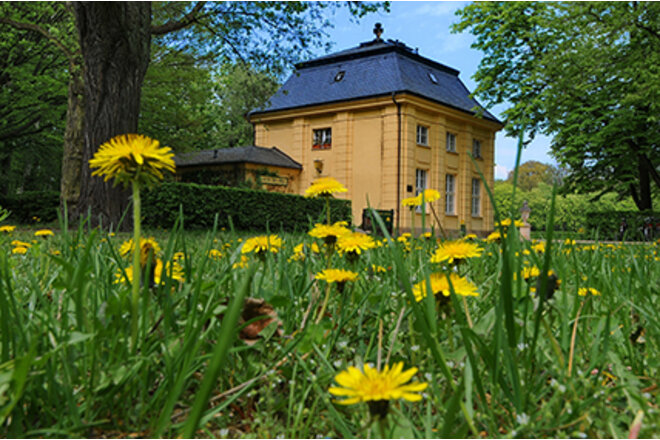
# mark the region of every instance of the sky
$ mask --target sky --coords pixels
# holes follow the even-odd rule
[[[450,30],[452,24],[459,20],[454,12],[470,2],[436,2],[392,1],[390,5],[390,13],[373,13],[361,18],[358,24],[352,21],[349,13],[344,9],[339,10],[331,20],[335,27],[329,30],[330,41],[334,42],[332,52],[338,51],[357,46],[362,42],[369,41],[376,37],[372,33],[375,22],[380,22],[384,28],[383,39],[398,40],[413,48],[418,48],[420,55],[459,70],[459,77],[471,92],[477,87],[472,77],[476,72],[483,53],[470,47],[474,37],[468,32],[453,34]],[[507,175],[515,166],[517,139],[505,136],[502,130],[496,135],[495,148],[495,178],[506,179]],[[557,162],[549,155],[551,138],[538,135],[522,152],[521,163],[532,160],[553,164]],[[509,106],[503,104],[487,109],[502,120],[501,114]]]

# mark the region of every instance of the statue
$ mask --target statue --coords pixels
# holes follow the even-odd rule
[[[528,219],[531,212],[531,210],[529,207],[527,200],[524,200],[523,203],[521,210],[521,219],[524,224],[528,224]]]

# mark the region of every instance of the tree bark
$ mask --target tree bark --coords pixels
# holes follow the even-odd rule
[[[639,210],[642,211],[652,210],[652,201],[651,192],[649,162],[643,154],[637,153],[638,174],[639,180],[639,198],[635,200]]]
[[[75,212],[76,216],[91,214],[90,222],[94,225],[117,228],[120,220],[129,204],[129,192],[120,187],[114,187],[112,181],[104,182],[102,177],[92,177],[88,163],[102,143],[117,135],[137,132],[141,87],[149,63],[150,47],[151,6],[150,2],[74,2],[74,8],[84,65],[84,145],[82,157],[80,197]],[[129,229],[132,223],[128,216],[122,224],[122,229]]]
[[[68,89],[67,119],[64,140],[60,188],[60,201],[62,210],[67,209],[69,218],[73,219],[77,215],[81,181],[82,161],[84,146],[83,130],[84,126],[84,113],[83,96],[84,88],[82,66],[79,64],[71,70]]]

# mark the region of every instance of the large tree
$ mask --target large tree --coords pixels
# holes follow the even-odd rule
[[[18,29],[39,33],[50,41],[66,55],[70,65],[69,98],[62,178],[62,196],[71,192],[72,216],[92,214],[93,223],[116,224],[128,203],[126,194],[91,176],[86,165],[100,144],[118,134],[137,130],[143,79],[150,62],[151,37],[156,37],[159,44],[188,53],[198,60],[239,61],[259,67],[259,71],[280,72],[323,45],[329,23],[327,11],[346,5],[357,18],[388,4],[348,2],[342,4],[329,2],[161,2],[154,3],[103,2],[75,2],[60,6],[74,13],[77,32],[51,32],[47,26],[0,16],[0,23]],[[69,46],[68,35],[76,35],[75,44]],[[80,182],[80,194],[72,190],[76,181]]]
[[[652,209],[652,183],[660,189],[660,118],[660,3],[649,2],[573,3],[484,2],[471,4],[459,11],[460,22],[453,27],[455,31],[468,30],[477,37],[472,46],[485,53],[475,77],[478,84],[475,94],[491,105],[508,102],[512,105],[505,113],[507,132],[517,135],[521,129],[527,130],[532,137],[539,132],[553,136],[552,151],[554,156],[567,170],[566,189],[604,194],[611,191],[632,196],[639,210]]]

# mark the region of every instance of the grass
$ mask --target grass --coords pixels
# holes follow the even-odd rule
[[[172,231],[145,231],[161,244],[163,261],[172,261],[177,252],[183,252],[184,283],[164,277],[161,285],[144,284],[140,292],[137,351],[131,349],[131,287],[115,281],[117,272],[131,264],[117,253],[126,236],[113,236],[83,225],[72,231],[63,225],[53,237],[35,240],[30,231],[20,229],[0,237],[0,435],[7,437],[187,436],[204,437],[380,437],[379,424],[371,424],[367,405],[342,406],[334,402],[327,391],[338,371],[368,362],[378,366],[403,361],[406,367],[418,367],[417,380],[430,383],[421,402],[393,402],[383,433],[389,437],[628,437],[634,420],[641,421],[640,437],[660,437],[660,417],[657,405],[660,358],[660,261],[658,244],[582,244],[548,241],[544,252],[521,240],[513,227],[501,243],[482,243],[483,256],[465,261],[458,270],[479,287],[479,297],[452,296],[445,305],[430,297],[415,303],[411,287],[435,272],[452,269],[429,263],[436,239],[385,240],[353,262],[337,254],[308,252],[303,259],[292,259],[294,245],[314,241],[307,235],[280,234],[285,243],[279,252],[249,257],[246,267],[241,267],[241,244],[252,235],[230,231],[186,232],[176,226]],[[270,322],[251,346],[236,335],[260,319],[240,320],[244,297],[261,298],[271,305],[281,324]],[[339,293],[337,286],[314,279],[314,275],[328,266],[353,270],[360,275]],[[518,275],[524,266],[552,269],[561,282],[550,299],[531,291],[547,292],[552,280],[546,276],[528,283]],[[12,254],[12,239],[33,242],[25,255]],[[331,296],[325,315],[314,320],[329,287]],[[599,296],[578,296],[581,287],[597,288]],[[211,248],[222,252],[221,258],[209,258]]]

